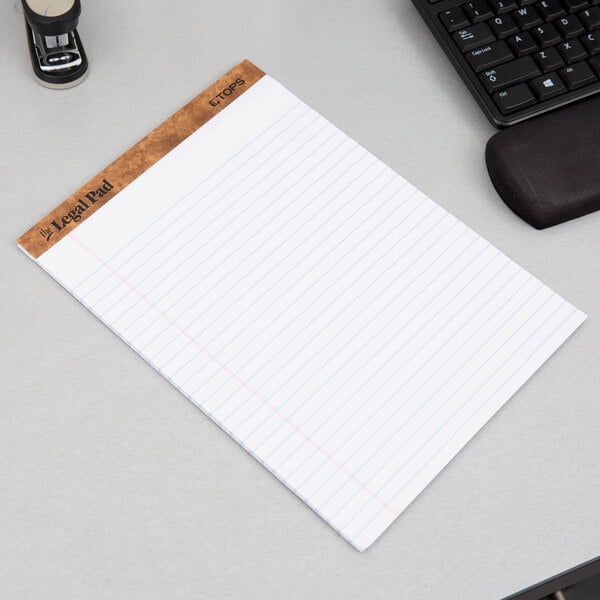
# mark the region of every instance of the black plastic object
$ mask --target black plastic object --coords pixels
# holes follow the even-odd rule
[[[81,7],[80,0],[75,0],[72,7],[62,15],[49,17],[38,13],[31,9],[26,0],[22,0],[23,9],[26,20],[30,26],[35,32],[45,36],[56,36],[68,33],[76,29],[81,12]]]
[[[31,9],[26,0],[22,0],[25,19],[27,41],[34,75],[42,85],[52,88],[72,87],[85,78],[89,67],[87,57],[80,38],[76,28],[78,24],[81,11],[80,0],[74,0],[73,6],[67,11],[61,15],[49,17],[38,13]],[[57,48],[57,55],[64,55],[68,58],[72,54],[71,50],[75,50],[80,63],[72,68],[65,68],[50,72],[41,69],[41,58],[39,45],[43,44],[45,36],[69,36],[69,48]]]
[[[600,98],[594,98],[562,110],[524,123],[496,134],[488,142],[486,149],[486,163],[491,180],[502,199],[517,215],[538,229],[546,228],[587,214],[600,209]]]
[[[600,0],[554,0],[550,3],[532,0],[411,0],[491,123],[500,128],[506,127],[600,93]],[[426,36],[424,31],[417,30],[410,33],[413,38]],[[444,90],[441,86],[438,94],[443,94]]]
[[[598,578],[600,574],[600,556],[588,562],[580,565],[508,597],[503,600],[541,600],[550,599],[554,593],[563,590],[563,594],[566,600],[584,600],[600,598],[600,590]]]

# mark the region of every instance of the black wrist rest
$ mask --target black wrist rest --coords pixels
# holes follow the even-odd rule
[[[499,132],[489,140],[486,149],[486,163],[492,183],[505,203],[519,216],[538,229],[546,228],[587,214],[600,209],[600,98],[595,98],[534,119]]]

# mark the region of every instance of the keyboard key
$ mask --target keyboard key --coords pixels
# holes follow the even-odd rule
[[[534,28],[531,32],[540,47],[543,48],[554,45],[561,41],[562,37],[551,23],[547,23]]]
[[[471,51],[466,54],[467,59],[476,72],[480,72],[515,58],[505,41],[499,41]]]
[[[528,7],[523,7],[512,13],[512,15],[519,28],[523,30],[526,30],[536,26],[542,23],[542,20],[537,12],[533,6],[526,6]]]
[[[530,85],[539,101],[543,101],[567,92],[567,89],[560,78],[555,72],[551,74],[542,76],[535,79],[530,82]]]
[[[471,21],[475,23],[476,22],[482,21],[492,17],[494,14],[487,1],[488,0],[473,0],[464,5],[464,9]]]
[[[510,15],[501,15],[491,20],[489,23],[494,32],[499,39],[507,37],[520,31],[513,19]]]
[[[507,40],[514,53],[518,56],[524,56],[537,50],[539,48],[529,33],[525,32],[520,33],[511,37]]]
[[[448,31],[452,32],[470,25],[470,22],[463,10],[459,7],[454,7],[439,14],[439,17]]]
[[[588,7],[589,5],[587,0],[563,0],[568,12],[572,13]]]
[[[561,67],[565,64],[558,52],[555,48],[550,48],[537,52],[532,56],[543,73],[553,71]]]
[[[586,50],[590,55],[594,55],[600,53],[600,34],[589,33],[585,36],[581,38],[582,43]]]
[[[573,15],[569,15],[561,18],[556,21],[555,24],[564,39],[567,39],[578,36],[584,33],[585,31],[583,26],[577,17]]]
[[[490,4],[492,8],[496,14],[501,14],[512,11],[517,8],[517,3],[513,0],[490,0]]]
[[[593,7],[586,10],[579,14],[579,18],[588,31],[592,31],[600,28],[600,7]]]
[[[472,73],[468,82],[475,96],[484,95],[487,108],[495,105],[496,123],[502,114],[507,115],[500,120],[510,125],[526,113],[526,118],[555,106],[570,103],[585,95],[598,92],[600,98],[600,0],[464,0],[444,1],[427,7],[434,20],[439,18],[435,32],[438,37],[453,38],[465,59],[459,67]],[[481,85],[474,81],[474,74],[479,78]]]
[[[568,66],[561,70],[560,74],[570,90],[579,88],[594,82],[597,79],[589,65],[585,62],[581,62],[574,65]]]
[[[461,51],[464,52],[480,47],[495,41],[497,40],[489,27],[486,24],[480,23],[460,30],[454,33],[453,36]]]
[[[567,64],[571,64],[587,58],[588,55],[579,40],[575,39],[570,39],[556,46],[562,57]]]
[[[495,101],[502,113],[507,114],[530,106],[536,103],[535,98],[527,85],[523,83],[497,93],[493,97]]]
[[[543,0],[536,5],[536,6],[539,13],[545,21],[549,21],[567,14],[563,7],[559,0]]]
[[[600,56],[595,56],[588,61],[598,76],[599,78],[600,76]]]
[[[542,74],[531,57],[523,57],[516,60],[499,66],[494,69],[486,71],[480,75],[480,77],[485,86],[490,93],[527,80]]]

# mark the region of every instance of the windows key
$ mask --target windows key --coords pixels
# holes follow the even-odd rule
[[[565,93],[567,89],[560,78],[555,72],[551,74],[542,76],[531,81],[530,84],[539,101],[543,101],[558,95]]]

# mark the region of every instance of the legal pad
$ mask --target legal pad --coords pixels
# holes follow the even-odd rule
[[[360,551],[368,548],[469,440],[584,320],[585,316],[247,60],[185,106],[26,233],[18,242],[23,250],[122,339]]]

